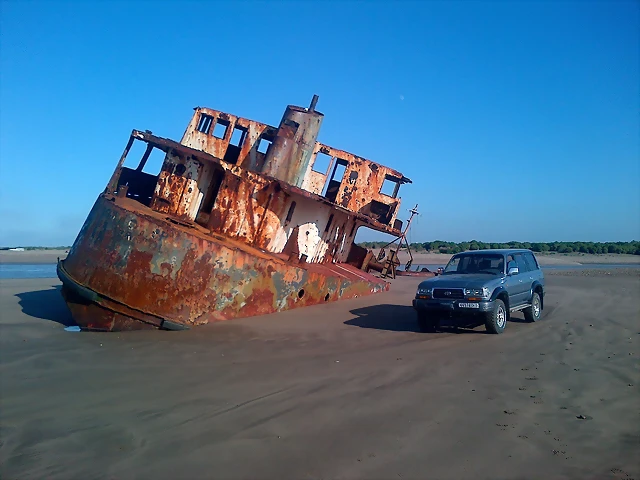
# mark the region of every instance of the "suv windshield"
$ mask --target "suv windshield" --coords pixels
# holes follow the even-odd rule
[[[469,274],[484,273],[497,275],[503,273],[504,269],[504,259],[502,255],[496,254],[465,254],[452,257],[444,270],[443,274]]]

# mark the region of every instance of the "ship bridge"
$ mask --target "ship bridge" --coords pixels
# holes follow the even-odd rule
[[[312,263],[346,262],[359,267],[366,253],[354,243],[357,230],[361,225],[396,236],[401,236],[402,223],[397,217],[401,200],[399,193],[400,185],[412,182],[400,172],[351,153],[319,142],[318,136],[324,115],[315,109],[319,97],[314,96],[308,108],[288,105],[277,127],[209,108],[196,107],[180,142],[156,136],[151,133],[134,130],[107,190],[136,200],[153,211],[168,215],[178,221],[196,225],[204,231],[246,244],[291,260]],[[147,148],[136,170],[122,165],[133,141],[146,142]],[[154,147],[166,153],[159,175],[151,175],[141,171]]]

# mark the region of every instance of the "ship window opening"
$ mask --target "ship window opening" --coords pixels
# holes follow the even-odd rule
[[[220,139],[224,139],[226,136],[227,131],[230,124],[230,122],[226,120],[222,119],[218,119],[215,125],[213,132],[213,136]]]
[[[247,130],[241,127],[236,126],[233,131],[230,142],[230,144],[240,147],[241,147],[244,142],[246,136]]]
[[[247,131],[246,129],[242,127],[236,126],[233,130],[229,144],[224,156],[224,160],[232,164],[236,164],[239,158],[241,150],[241,146],[244,142]]]
[[[382,194],[394,198],[396,198],[399,189],[400,183],[400,179],[387,175],[381,187],[380,192]]]
[[[166,156],[165,152],[157,148],[153,148],[150,153],[150,154],[146,159],[142,167],[142,171],[149,174],[158,175],[160,172],[164,163]]]
[[[197,127],[197,131],[207,134],[208,134],[213,120],[213,117],[209,115],[205,114],[201,114],[199,120]]]
[[[258,142],[257,151],[265,155],[272,143],[271,141],[261,137]]]
[[[164,151],[152,145],[142,141],[134,141],[128,153],[123,166],[139,172],[143,172],[154,175],[158,175],[162,168],[166,155]]]
[[[331,179],[327,182],[325,196],[328,200],[333,202],[336,200],[340,185],[344,176],[348,162],[345,160],[338,158],[332,172]]]
[[[186,166],[183,164],[177,164],[174,171],[175,174],[181,176],[185,173],[186,169]]]
[[[328,232],[332,223],[334,216],[332,213],[329,217],[327,224],[324,231],[326,232],[324,233]]]
[[[331,164],[332,160],[332,156],[319,152],[318,152],[316,156],[315,160],[313,164],[312,170],[316,172],[321,173],[326,175]]]
[[[298,298],[301,299],[304,297],[305,293],[304,289],[300,289],[302,290],[299,290],[298,294]]]
[[[296,205],[296,203],[297,202],[293,201],[290,206],[285,220],[285,225],[286,225],[291,222]]]
[[[139,141],[134,141],[125,160],[119,176],[116,191],[122,186],[127,186],[126,197],[138,201],[144,205],[149,206],[151,202],[160,171],[166,156],[165,152],[145,142]]]
[[[338,159],[336,166],[333,173],[332,180],[339,182],[341,182],[344,176],[348,163],[346,160]]]
[[[324,298],[325,302],[329,300],[330,296],[330,295],[331,294],[327,293]]]

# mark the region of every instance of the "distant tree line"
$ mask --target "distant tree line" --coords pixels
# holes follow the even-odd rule
[[[425,252],[455,254],[462,251],[494,248],[521,248],[530,249],[535,252],[579,253],[600,254],[607,254],[607,253],[640,255],[640,241],[624,242],[561,242],[539,243],[521,242],[513,241],[505,243],[488,243],[475,240],[459,243],[436,240],[437,241],[410,244],[412,250],[418,252]],[[358,244],[365,248],[379,248],[387,244],[387,242],[362,242]]]

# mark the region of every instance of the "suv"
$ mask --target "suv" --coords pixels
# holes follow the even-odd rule
[[[502,333],[512,312],[523,311],[526,320],[535,322],[541,318],[544,302],[544,275],[532,251],[524,249],[490,249],[462,252],[452,257],[441,274],[420,283],[412,306],[417,312],[418,323],[421,331],[436,331],[444,319],[456,319],[454,326],[458,326],[466,320],[467,324],[485,324],[487,331],[496,334]]]

